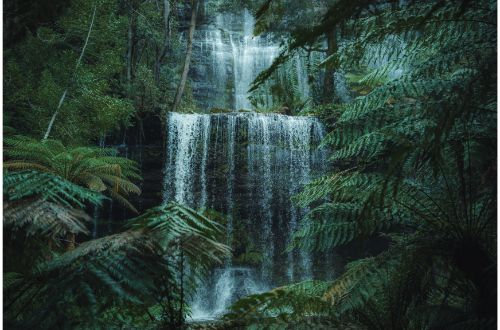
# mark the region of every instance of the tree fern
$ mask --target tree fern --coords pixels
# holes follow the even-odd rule
[[[65,240],[68,234],[89,234],[85,223],[90,221],[90,217],[83,211],[87,203],[91,205],[99,205],[103,199],[102,195],[72,183],[56,175],[49,173],[42,173],[34,171],[22,171],[20,172],[7,172],[4,176],[4,226],[13,232],[21,230],[28,236],[41,236],[50,238],[53,242],[57,243],[61,240]]]
[[[317,308],[329,319],[356,323],[372,329],[424,328],[479,324],[490,326],[494,316],[495,287],[496,189],[492,183],[495,176],[496,104],[493,100],[496,92],[496,29],[495,2],[486,0],[472,3],[467,1],[415,1],[397,6],[387,6],[380,2],[371,6],[365,1],[338,1],[333,4],[319,24],[292,32],[292,39],[269,69],[258,76],[252,88],[257,88],[302,47],[314,44],[332,27],[341,24],[345,35],[338,52],[325,59],[321,65],[330,65],[348,72],[364,72],[359,83],[366,86],[367,93],[335,109],[337,116],[323,145],[334,150],[331,160],[335,166],[332,173],[309,184],[295,199],[298,204],[312,209],[303,220],[289,247],[330,252],[338,246],[373,236],[384,236],[390,246],[378,255],[352,262],[341,276],[331,283],[319,300],[331,303],[331,309]],[[285,308],[288,304],[275,295],[265,294],[246,307],[240,304],[239,315],[258,312],[274,302]],[[395,46],[394,40],[403,41],[404,47]]]
[[[22,171],[10,172],[5,173],[3,180],[4,195],[11,201],[15,201],[27,197],[38,196],[45,200],[67,206],[73,206],[84,207],[86,202],[98,206],[104,197],[100,194],[70,182],[57,175],[50,173],[46,173],[35,171]]]
[[[8,324],[26,327],[38,325],[43,328],[50,328],[58,324],[66,324],[71,314],[71,308],[77,301],[91,308],[81,310],[80,319],[71,321],[87,327],[96,317],[98,296],[106,292],[112,296],[115,303],[126,302],[145,307],[164,303],[161,288],[166,287],[173,291],[168,293],[170,298],[180,299],[178,294],[190,286],[179,281],[178,256],[185,254],[193,266],[204,267],[214,262],[218,262],[227,256],[229,248],[215,240],[220,233],[217,224],[191,210],[175,204],[170,204],[149,210],[144,215],[130,220],[128,230],[120,233],[92,240],[82,243],[74,249],[61,254],[49,261],[39,264],[34,272],[19,280],[13,275],[9,289],[5,313]],[[176,300],[181,304],[186,304],[180,300]],[[184,281],[190,281],[188,276]]]
[[[266,293],[248,296],[240,300],[231,307],[231,311],[224,317],[229,320],[236,319],[242,319],[249,323],[255,323],[263,325],[267,323],[276,326],[276,322],[284,322],[284,324],[306,318],[311,319],[318,318],[322,318],[329,315],[329,304],[321,298],[331,283],[319,281],[307,281],[294,284],[288,286],[280,287]]]
[[[132,210],[137,211],[127,199],[130,194],[140,194],[140,189],[130,181],[140,179],[135,162],[122,157],[118,157],[115,150],[106,148],[82,147],[72,147],[64,146],[60,141],[48,140],[42,142],[23,136],[17,136],[5,139],[5,154],[7,159],[4,163],[4,168],[15,171],[29,170],[29,169],[56,174],[69,181],[95,191],[107,194]]]

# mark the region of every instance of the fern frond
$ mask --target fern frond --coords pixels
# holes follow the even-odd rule
[[[37,235],[50,237],[54,239],[64,237],[68,234],[88,234],[89,232],[84,222],[90,222],[91,218],[81,210],[59,205],[39,198],[34,199],[27,199],[16,202],[8,202],[4,204],[4,226],[14,231],[23,230],[27,236]]]
[[[9,201],[16,201],[27,197],[38,196],[43,199],[52,202],[64,205],[69,207],[74,206],[82,208],[88,203],[95,205],[100,205],[104,197],[98,193],[92,191],[70,182],[55,174],[32,171],[9,172],[5,171],[3,182],[4,193]]]
[[[140,190],[131,180],[140,180],[139,170],[136,163],[123,157],[118,157],[116,150],[109,148],[79,147],[66,147],[60,141],[48,140],[42,142],[23,136],[14,136],[5,140],[6,147],[5,151],[6,159],[4,163],[4,168],[16,171],[29,170],[36,170],[55,174],[71,182],[81,185],[98,192],[103,192],[119,199],[123,204],[133,210],[136,209],[124,198],[123,193],[139,194]]]

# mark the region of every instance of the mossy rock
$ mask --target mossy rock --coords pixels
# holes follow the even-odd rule
[[[212,108],[211,110],[210,108],[210,113],[213,114],[226,113],[230,113],[234,111],[230,109],[218,108]]]

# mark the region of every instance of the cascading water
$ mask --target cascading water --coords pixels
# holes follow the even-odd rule
[[[247,92],[250,85],[260,71],[270,66],[274,58],[278,55],[279,47],[267,38],[253,36],[254,20],[253,16],[246,9],[243,14],[243,23],[244,21],[243,36],[238,40],[239,44],[232,39],[232,45],[234,57],[235,91],[235,109],[248,109],[252,107],[248,98]]]
[[[213,209],[225,215],[227,242],[234,249],[234,260],[228,260],[211,274],[193,302],[193,318],[212,317],[221,313],[233,302],[243,294],[255,293],[289,281],[311,278],[314,258],[303,252],[283,254],[286,244],[290,242],[291,234],[297,227],[298,221],[305,211],[292,204],[290,198],[299,191],[301,187],[323,171],[324,152],[317,147],[323,136],[323,127],[314,117],[295,117],[275,114],[239,113],[223,114],[189,114],[169,113],[167,121],[168,154],[165,171],[164,202],[175,201],[197,208]],[[248,260],[251,254],[258,255],[257,260]],[[245,237],[233,237],[244,232]]]
[[[206,108],[218,108],[253,109],[247,92],[251,83],[256,77],[258,73],[269,67],[279,52],[279,45],[269,36],[253,36],[254,18],[246,8],[238,15],[230,13],[218,13],[211,22],[200,27],[194,40],[200,40],[195,43],[192,72],[191,76],[195,98]]]
[[[284,40],[278,40],[276,35],[271,34],[253,35],[255,20],[248,10],[244,9],[238,12],[218,12],[211,16],[207,14],[203,22],[196,31],[193,53],[193,59],[190,72],[190,78],[194,98],[202,109],[222,108],[239,110],[243,109],[266,108],[276,105],[274,97],[283,98],[284,96],[272,96],[269,90],[276,82],[292,94],[287,96],[289,102],[292,95],[295,100],[300,99],[302,103],[307,104],[323,92],[320,85],[324,78],[325,71],[317,66],[325,59],[325,53],[321,51],[308,51],[304,50],[296,51],[292,58],[278,69],[274,78],[264,84],[264,88],[254,91],[252,103],[250,101],[248,91],[253,81],[259,73],[268,68],[280,52],[280,43]],[[335,95],[331,95],[331,101],[339,101],[345,103],[353,101],[343,72],[337,71],[334,76]],[[321,47],[327,49],[326,41]]]
[[[193,319],[213,318],[225,312],[228,306],[242,296],[267,290],[274,286],[313,277],[315,257],[303,251],[284,252],[306,211],[292,204],[291,197],[299,192],[304,185],[324,172],[325,154],[318,146],[324,135],[322,124],[313,117],[296,117],[274,114],[261,114],[241,111],[221,114],[191,114],[169,113],[167,120],[167,154],[164,185],[164,202],[175,201],[192,207],[222,214],[226,229],[226,243],[233,248],[233,257],[226,260],[207,277],[191,302],[191,315]],[[279,44],[269,36],[253,37],[254,19],[247,9],[238,13],[217,13],[214,18],[204,23],[197,31],[191,76],[193,94],[200,106],[208,111],[213,108],[253,109],[247,92],[258,73],[269,67],[279,52]],[[308,79],[310,54],[301,54],[289,63],[291,71],[286,66],[279,77],[292,81],[305,100],[312,97],[312,86]],[[272,97],[268,94],[259,96],[259,104],[272,105]]]

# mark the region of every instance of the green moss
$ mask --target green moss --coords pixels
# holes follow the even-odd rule
[[[212,108],[211,110],[210,108],[210,113],[212,114],[229,113],[233,112],[234,111],[230,109],[218,108]]]

